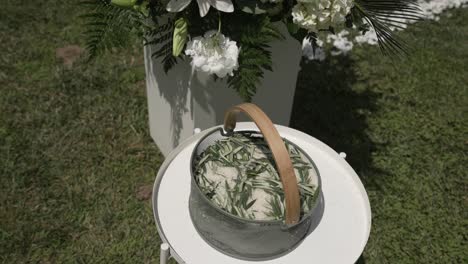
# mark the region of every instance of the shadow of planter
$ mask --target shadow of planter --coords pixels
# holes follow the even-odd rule
[[[301,69],[299,73],[291,120],[291,127],[300,130],[317,138],[327,144],[338,152],[344,152],[348,155],[347,160],[358,173],[371,169],[371,153],[375,150],[376,145],[367,134],[368,127],[366,118],[368,113],[377,111],[376,102],[379,95],[368,90],[356,91],[353,87],[357,80],[352,61],[348,56],[328,58],[322,62],[301,62]]]

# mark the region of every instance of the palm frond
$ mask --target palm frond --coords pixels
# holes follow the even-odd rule
[[[402,29],[406,27],[405,25],[411,22],[419,20],[422,18],[420,10],[416,0],[356,0],[352,12],[353,21],[356,22],[364,20],[374,28],[378,41],[379,46],[384,54],[399,54],[400,52],[407,53],[408,47],[405,43],[393,33],[392,29]]]

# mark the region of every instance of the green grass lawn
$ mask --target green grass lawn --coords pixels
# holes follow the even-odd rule
[[[138,188],[151,185],[163,158],[149,137],[142,57],[142,48],[137,44],[128,50],[108,55],[89,65],[79,61],[68,67],[55,57],[56,49],[73,44],[83,45],[82,29],[78,19],[79,9],[70,1],[19,1],[5,0],[0,12],[0,124],[0,263],[157,263],[159,240],[153,219],[150,201],[138,197]],[[351,164],[360,176],[368,192],[373,214],[371,235],[360,263],[467,263],[468,196],[467,159],[468,145],[468,9],[451,11],[438,22],[422,22],[399,34],[414,48],[410,57],[393,61],[380,55],[378,48],[366,46],[355,48],[351,56],[331,58],[322,63],[303,63],[300,75],[291,125],[320,139],[338,151],[345,151]]]

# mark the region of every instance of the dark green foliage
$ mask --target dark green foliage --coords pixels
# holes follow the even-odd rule
[[[142,37],[144,30],[144,26],[141,18],[141,14],[132,10],[120,8],[112,5],[106,0],[89,0],[80,2],[80,4],[87,7],[87,12],[80,17],[86,22],[84,22],[86,30],[84,33],[86,40],[86,48],[88,52],[88,59],[92,59],[106,51],[112,48],[126,48],[135,36]]]

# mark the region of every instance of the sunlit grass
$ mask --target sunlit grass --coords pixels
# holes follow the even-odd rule
[[[82,45],[81,28],[77,18],[79,8],[72,4],[77,1],[18,1],[6,0],[0,9],[1,46],[0,63],[0,263],[157,263],[159,244],[150,202],[137,200],[137,187],[152,184],[163,158],[149,137],[142,52],[139,42],[127,50],[108,55],[88,66],[77,60],[71,68],[65,67],[55,56],[55,49],[72,44]],[[346,151],[347,159],[361,177],[369,194],[373,213],[371,236],[364,253],[365,263],[462,263],[466,258],[467,180],[467,111],[468,19],[468,10],[450,11],[451,17],[444,16],[440,21],[419,23],[401,34],[414,48],[411,56],[403,61],[392,61],[381,56],[377,48],[365,46],[355,48],[350,58],[333,58],[320,64],[303,64],[296,94],[292,125],[322,140],[338,151]]]

